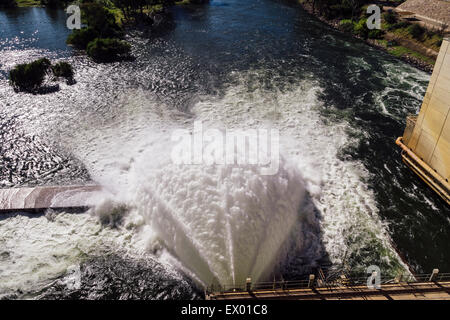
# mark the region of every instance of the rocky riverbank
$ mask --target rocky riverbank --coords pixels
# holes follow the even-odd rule
[[[365,41],[368,45],[384,51],[393,55],[405,62],[423,71],[431,74],[435,65],[429,61],[414,56],[410,54],[404,54],[398,55],[394,54],[390,51],[388,46],[382,41],[375,39],[366,39],[356,34],[350,32],[346,32],[342,27],[340,18],[336,18],[328,19],[322,15],[318,14],[316,9],[314,11],[310,2],[296,0],[296,2],[300,4],[302,8],[317,19],[335,29],[345,33],[350,34],[355,38]],[[430,58],[429,60],[434,60]]]

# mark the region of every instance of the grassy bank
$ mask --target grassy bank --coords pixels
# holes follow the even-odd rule
[[[433,67],[437,59],[432,58],[413,50],[409,48],[398,44],[392,45],[391,42],[385,39],[381,39],[373,41],[378,46],[384,49],[391,54],[399,58],[410,57],[414,58],[427,64]]]
[[[19,0],[15,0],[17,7],[43,7],[47,6],[54,7],[63,7],[72,1],[66,0]]]

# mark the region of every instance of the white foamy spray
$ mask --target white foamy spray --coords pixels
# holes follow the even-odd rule
[[[349,128],[345,122],[325,124],[319,114],[317,96],[321,86],[314,82],[304,82],[286,92],[267,91],[261,88],[250,93],[245,85],[247,74],[235,74],[241,84],[230,86],[222,98],[205,97],[191,110],[195,117],[188,119],[148,98],[147,94],[138,91],[128,94],[126,125],[116,124],[89,132],[85,131],[76,139],[79,149],[77,153],[86,164],[95,180],[106,186],[115,193],[115,201],[126,203],[131,209],[126,221],[136,229],[136,235],[146,247],[158,252],[160,247],[177,258],[181,265],[203,284],[241,285],[247,276],[257,281],[263,279],[286,259],[287,244],[296,243],[295,250],[304,256],[303,262],[313,266],[324,257],[323,246],[332,263],[345,264],[346,257],[359,254],[359,250],[368,246],[380,247],[383,251],[372,254],[387,263],[398,263],[398,258],[390,246],[385,227],[378,217],[374,196],[364,182],[367,172],[361,163],[340,161],[337,157],[337,151],[350,142],[346,132]],[[170,160],[171,145],[170,136],[174,128],[190,128],[196,119],[212,127],[234,128],[257,128],[268,123],[280,130],[282,161],[278,175],[263,177],[251,166],[230,166],[174,165]]]

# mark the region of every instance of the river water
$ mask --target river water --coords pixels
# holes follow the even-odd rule
[[[0,12],[0,184],[1,188],[49,184],[76,184],[94,181],[106,189],[95,208],[81,213],[49,211],[42,215],[12,214],[0,216],[0,297],[57,298],[129,298],[172,299],[201,297],[204,285],[241,285],[249,275],[255,280],[298,279],[320,267],[331,273],[364,273],[369,265],[378,265],[385,277],[408,272],[405,262],[417,273],[450,269],[450,219],[446,205],[402,164],[395,139],[403,133],[406,115],[419,110],[430,76],[368,45],[326,27],[293,4],[272,0],[214,0],[206,6],[172,8],[174,28],[152,37],[137,31],[127,37],[132,44],[134,61],[98,65],[82,54],[66,46],[65,12],[58,10],[26,8]],[[279,130],[281,162],[277,174],[265,177],[253,166],[174,165],[169,159],[173,144],[171,136],[175,129],[192,129],[195,121],[201,121],[204,127],[232,130],[268,127]],[[8,84],[8,72],[14,65],[44,56],[72,62],[76,73],[74,85],[61,84],[58,92],[40,95],[15,93]]]

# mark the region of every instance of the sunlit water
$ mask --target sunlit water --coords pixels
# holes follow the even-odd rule
[[[320,266],[337,272],[345,271],[364,272],[368,265],[379,265],[384,276],[406,271],[393,245],[416,272],[429,272],[431,268],[450,269],[448,240],[450,224],[446,205],[418,180],[401,162],[394,138],[402,134],[405,116],[418,110],[430,76],[321,24],[297,7],[271,0],[215,1],[204,7],[172,9],[176,27],[157,37],[149,37],[136,33],[129,37],[136,61],[98,65],[63,44],[67,34],[64,12],[35,8],[0,12],[1,37],[0,41],[0,183],[2,187],[44,184],[62,184],[94,181],[106,187],[104,199],[89,213],[48,213],[44,215],[11,214],[0,217],[0,295],[8,297],[136,298],[196,298],[205,285],[239,285],[249,276],[256,280],[300,278]],[[282,160],[277,175],[263,177],[255,166],[178,166],[170,161],[172,131],[178,128],[192,129],[195,120],[201,120],[206,127],[232,130],[270,126],[279,130]],[[13,66],[42,56],[70,61],[75,67],[77,84],[70,86],[62,84],[59,92],[43,95],[15,93],[7,83],[7,71]],[[68,270],[81,264],[82,288],[74,289],[67,285]]]

